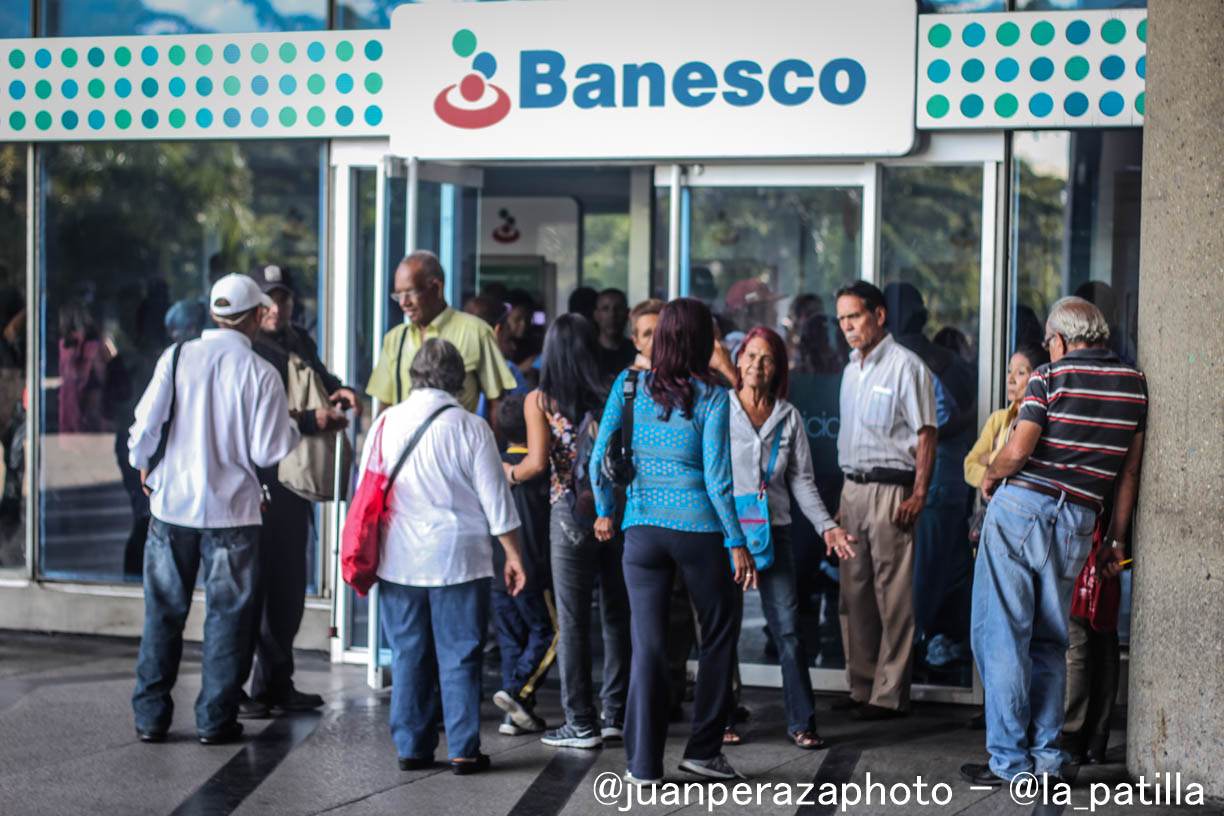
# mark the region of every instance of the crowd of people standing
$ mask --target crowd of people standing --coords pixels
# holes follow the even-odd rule
[[[840,566],[840,621],[849,695],[834,704],[864,721],[907,715],[914,653],[941,610],[916,604],[915,589],[955,545],[938,519],[947,496],[938,485],[951,473],[980,488],[984,507],[973,592],[972,643],[986,692],[987,765],[966,765],[961,772],[977,784],[999,784],[1024,771],[1059,771],[1070,596],[1107,503],[1112,508],[1093,564],[1103,581],[1117,576],[1135,497],[1147,400],[1142,375],[1104,349],[1109,330],[1091,303],[1068,297],[1051,309],[1044,350],[1020,349],[1009,367],[1007,407],[991,417],[976,447],[961,446],[973,398],[953,360],[927,346],[910,292],[855,281],[833,292],[838,327],[851,352],[841,377],[837,458],[845,482],[837,508],[825,505],[814,470],[804,416],[787,398],[791,372],[828,356],[802,352],[767,325],[738,326],[727,336],[706,304],[692,297],[630,305],[620,290],[581,291],[538,339],[529,302],[486,291],[455,310],[444,301],[445,271],[432,253],[414,252],[395,271],[392,294],[406,320],[388,333],[365,391],[379,403],[357,475],[388,484],[377,572],[384,635],[393,652],[391,730],[403,770],[430,767],[443,725],[452,772],[465,776],[491,766],[480,746],[481,660],[490,627],[499,645],[502,685],[492,696],[507,735],[538,734],[545,745],[588,749],[623,740],[628,781],[647,785],[663,778],[663,747],[683,689],[683,666],[695,639],[698,658],[690,731],[680,769],[713,780],[739,777],[722,748],[734,743],[743,592],[756,588],[781,669],[788,738],[797,749],[821,750],[806,644],[798,621],[801,574],[791,530],[802,516]],[[282,487],[274,466],[305,437],[342,429],[360,400],[325,370],[310,339],[290,326],[292,282],[275,266],[218,280],[208,306],[218,328],[165,351],[137,411],[129,448],[153,510],[144,574],[147,610],[134,703],[137,733],[147,743],[165,740],[190,588],[202,562],[209,608],[197,729],[203,743],[232,741],[242,734],[237,718],[323,705],[292,684],[292,647],[305,587],[284,577],[286,529],[305,521],[311,504]],[[293,359],[314,368],[328,399],[315,411],[291,410],[285,392]],[[555,666],[565,720],[550,728],[537,711],[537,690]],[[603,660],[598,696],[593,681],[592,608],[597,599]],[[1083,716],[1084,740],[1095,739],[1098,717]],[[255,655],[251,694],[241,690]],[[796,317],[811,334],[812,315]]]

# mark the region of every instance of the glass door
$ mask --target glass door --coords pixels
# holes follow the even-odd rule
[[[446,295],[449,304],[459,309],[465,295],[474,288],[478,273],[478,249],[481,173],[480,169],[436,164],[385,155],[386,141],[338,148],[339,158],[333,157],[333,170],[336,175],[334,209],[336,304],[347,304],[347,325],[338,324],[333,349],[337,359],[348,361],[351,382],[363,387],[378,361],[382,337],[404,317],[390,297],[394,271],[406,254],[421,248],[437,253],[447,274]],[[339,578],[338,540],[343,509],[333,517],[333,576],[337,592],[334,606],[333,659],[368,665],[367,680],[373,688],[385,686],[390,655],[381,638],[376,586],[366,598],[360,597]],[[362,420],[353,430],[356,449],[360,452],[365,433],[380,408],[376,400],[367,401]],[[371,651],[370,643],[379,643],[381,648]]]

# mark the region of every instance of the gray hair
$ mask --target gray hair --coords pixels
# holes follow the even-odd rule
[[[438,257],[435,253],[427,250],[416,250],[406,257],[401,264],[418,266],[428,279],[440,281],[445,285],[445,273]]]
[[[1110,336],[1110,331],[1107,323],[1101,312],[1094,304],[1080,297],[1070,296],[1059,299],[1052,307],[1046,322],[1047,330],[1061,336],[1067,345],[1084,344],[1090,346],[1100,346],[1107,342]]]
[[[424,342],[411,363],[409,374],[413,389],[430,388],[441,390],[453,395],[458,395],[463,389],[466,374],[464,361],[458,349],[448,341],[440,338],[430,338]]]

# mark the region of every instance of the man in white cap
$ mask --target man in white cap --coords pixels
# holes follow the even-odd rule
[[[200,338],[168,348],[158,360],[150,383],[137,406],[129,440],[130,464],[140,472],[152,513],[144,559],[145,623],[139,653],[133,705],[137,735],[144,742],[164,742],[174,714],[171,694],[178,672],[183,632],[198,568],[203,563],[206,600],[201,686],[195,707],[197,733],[202,744],[234,742],[243,731],[236,719],[242,677],[240,672],[254,623],[262,490],[254,468],[273,466],[299,442],[299,432],[289,413],[284,387],[275,369],[251,350],[269,299],[249,276],[231,273],[213,285],[208,304],[217,329],[205,330]]]

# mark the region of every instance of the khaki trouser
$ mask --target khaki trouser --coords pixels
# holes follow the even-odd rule
[[[857,557],[840,560],[840,595],[839,608],[848,683],[852,699],[891,709],[908,709],[914,632],[913,603],[914,529],[902,530],[892,521],[896,507],[910,495],[911,488],[877,483],[860,484],[846,480],[842,491],[840,524],[854,538]]]

